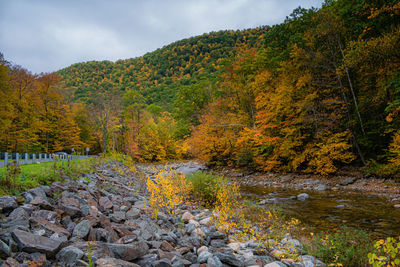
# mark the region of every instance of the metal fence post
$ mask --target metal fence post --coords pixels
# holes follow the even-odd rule
[[[4,166],[6,167],[8,164],[8,154],[9,153],[5,152],[4,157]]]
[[[18,166],[19,163],[19,153],[16,153],[16,162]]]

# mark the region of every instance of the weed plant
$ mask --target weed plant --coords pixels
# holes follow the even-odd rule
[[[313,236],[309,243],[305,245],[306,252],[317,257],[331,266],[346,266],[353,267],[370,266],[368,263],[368,253],[373,250],[373,243],[369,235],[364,231],[346,227],[342,228],[332,233],[324,234],[318,234]]]

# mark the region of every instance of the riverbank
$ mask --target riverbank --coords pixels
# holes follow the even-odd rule
[[[219,230],[212,224],[212,211],[185,204],[175,210],[176,214],[170,215],[158,210],[156,219],[148,206],[145,178],[149,173],[141,171],[142,165],[128,167],[118,162],[111,161],[104,165],[95,166],[94,171],[77,180],[64,177],[64,183],[57,181],[48,186],[42,186],[23,193],[21,198],[8,196],[0,197],[1,218],[0,229],[0,257],[4,260],[1,266],[20,266],[26,264],[33,266],[172,266],[179,267],[218,266],[326,266],[311,255],[301,255],[301,243],[287,235],[267,250],[259,250],[259,244],[253,240],[240,242]],[[297,260],[285,259],[281,255],[285,248],[291,251],[298,250],[299,256]]]

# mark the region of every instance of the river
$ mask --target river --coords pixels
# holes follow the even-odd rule
[[[367,231],[373,236],[377,237],[396,236],[400,235],[400,209],[396,209],[386,198],[381,197],[358,192],[322,191],[296,190],[281,188],[261,186],[241,186],[241,192],[244,197],[261,206],[277,208],[284,214],[298,219],[313,232],[322,232],[337,229],[346,226]],[[194,162],[189,162],[180,166],[177,170],[185,173],[186,175],[195,171],[205,169],[205,167]],[[303,201],[293,198],[301,193],[307,193],[311,197],[307,200]]]

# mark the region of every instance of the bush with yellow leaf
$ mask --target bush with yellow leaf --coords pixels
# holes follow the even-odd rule
[[[374,248],[377,250],[373,253],[368,254],[369,263],[376,267],[387,266],[391,267],[392,266],[400,266],[400,237],[396,238],[390,237],[385,240],[380,240],[375,243]]]
[[[153,210],[154,217],[157,217],[157,213],[161,210],[173,215],[177,215],[176,209],[180,205],[184,203],[188,198],[191,184],[187,182],[183,173],[178,173],[173,170],[168,170],[164,169],[166,170],[162,170],[155,175],[154,180],[149,177],[147,179],[147,188],[150,194],[149,201],[150,206]]]

